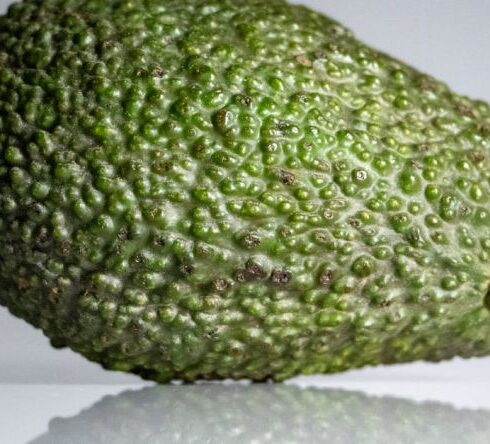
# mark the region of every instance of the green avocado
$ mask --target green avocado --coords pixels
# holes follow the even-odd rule
[[[12,5],[0,25],[0,304],[43,331],[57,348],[66,346],[109,369],[132,372],[156,381],[237,378],[282,380],[297,374],[332,373],[361,366],[490,354],[490,200],[490,107],[452,92],[444,84],[360,43],[341,25],[309,9],[274,0],[29,0]]]

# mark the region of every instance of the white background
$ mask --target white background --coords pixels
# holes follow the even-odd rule
[[[360,39],[448,83],[455,91],[490,102],[490,0],[305,0],[300,2],[322,11],[351,28]],[[105,371],[68,350],[53,350],[42,335],[24,322],[10,316],[4,308],[0,307],[0,442],[8,444],[24,442],[48,430],[48,419],[57,416],[73,416],[83,408],[87,408],[104,394],[117,393],[128,387],[138,388],[142,383],[138,377]],[[458,360],[436,365],[419,363],[349,372],[337,375],[301,378],[292,381],[293,384],[361,390],[368,394],[391,395],[419,401],[434,400],[448,402],[459,408],[490,407],[490,358]],[[4,11],[10,1],[0,0],[0,14]],[[195,442],[213,442],[211,429],[209,436]],[[151,442],[175,442],[168,438]],[[423,436],[416,442],[425,442]],[[309,442],[316,442],[313,436]],[[86,442],[80,437],[79,443]]]

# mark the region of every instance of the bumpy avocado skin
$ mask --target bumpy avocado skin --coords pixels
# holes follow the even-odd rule
[[[56,347],[67,346],[109,369],[129,371],[160,382],[206,378],[284,379],[300,373],[325,373],[376,364],[490,354],[490,319],[485,300],[489,281],[490,247],[490,110],[487,104],[452,93],[445,85],[357,41],[348,30],[316,12],[278,0],[157,0],[135,1],[95,0],[33,0],[13,5],[0,21],[0,303],[44,332]]]

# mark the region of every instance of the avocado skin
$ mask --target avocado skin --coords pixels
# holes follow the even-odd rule
[[[297,374],[328,373],[369,365],[487,355],[490,351],[488,296],[490,249],[489,162],[490,106],[453,93],[444,84],[358,42],[346,28],[314,11],[279,0],[166,1],[46,0],[14,4],[0,24],[0,303],[45,333],[55,347],[68,347],[109,369],[132,372],[156,381],[238,378],[282,380]]]

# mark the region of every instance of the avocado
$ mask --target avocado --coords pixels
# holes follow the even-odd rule
[[[108,443],[131,444],[142,442],[173,444],[188,443],[231,444],[268,443],[311,444],[349,444],[353,443],[374,444],[384,443],[403,444],[409,443],[428,444],[486,444],[490,431],[490,411],[483,409],[458,408],[437,402],[418,402],[392,397],[371,396],[355,391],[312,387],[304,388],[288,384],[251,385],[237,384],[196,384],[191,386],[156,386],[122,392],[118,395],[109,395],[72,417],[58,417],[50,420],[49,431],[29,442],[32,444],[77,444],[88,442],[92,444],[104,444]]]
[[[131,372],[156,381],[238,378],[283,380],[297,374],[329,373],[370,365],[488,355],[490,351],[490,167],[490,106],[451,92],[445,84],[359,42],[348,29],[315,11],[278,0],[28,0],[11,6],[0,24],[0,305],[43,331],[55,347],[68,347],[109,369]]]

